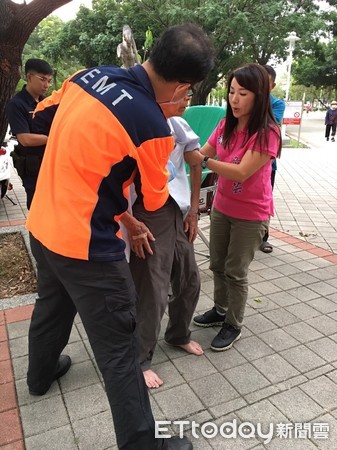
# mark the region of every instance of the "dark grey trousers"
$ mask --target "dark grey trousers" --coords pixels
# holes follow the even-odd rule
[[[38,265],[38,297],[33,313],[29,331],[29,364],[27,380],[29,388],[33,391],[50,385],[60,355],[68,341],[76,311],[78,311],[89,339],[97,364],[102,374],[113,417],[118,448],[126,450],[153,449],[161,449],[163,444],[162,439],[155,439],[154,420],[143,375],[140,367],[136,350],[135,325],[135,312],[136,292],[126,260],[110,262],[95,262],[67,258],[49,251],[31,235],[31,248]]]
[[[153,354],[155,349],[160,331],[160,325],[166,308],[168,305],[169,320],[165,334],[165,340],[172,345],[187,344],[190,340],[190,334],[189,326],[199,298],[200,288],[200,280],[199,271],[195,259],[193,243],[189,243],[183,227],[183,216],[178,206],[173,200],[155,212],[146,211],[142,205],[134,205],[133,213],[136,218],[146,224],[156,239],[151,245],[154,255],[147,255],[145,260],[138,258],[132,251],[130,257],[130,267],[138,295],[137,308],[137,330],[139,338],[139,351],[142,370],[150,369]],[[171,280],[172,296],[168,299],[169,285]]]
[[[326,126],[325,133],[325,137],[328,138],[330,137],[330,130],[331,132],[331,137],[335,137],[336,133],[336,124],[327,124]]]

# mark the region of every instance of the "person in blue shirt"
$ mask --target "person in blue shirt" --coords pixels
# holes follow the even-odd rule
[[[284,101],[275,97],[270,94],[270,99],[273,113],[277,123],[281,126],[286,105]],[[271,253],[273,250],[273,246],[268,242],[269,236],[269,232],[267,231],[264,236],[259,249],[265,253]],[[274,69],[269,65],[262,66],[267,70],[269,76],[270,82],[270,92],[274,89],[276,85],[276,73]],[[277,169],[277,163],[275,158],[272,163],[271,182],[272,188],[274,187],[276,171]]]

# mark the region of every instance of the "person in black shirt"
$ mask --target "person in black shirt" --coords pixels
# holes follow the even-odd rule
[[[38,174],[47,140],[47,135],[38,134],[32,133],[32,116],[38,102],[42,100],[47,92],[51,84],[53,71],[50,65],[45,61],[41,59],[28,59],[25,65],[25,71],[27,83],[20,92],[15,95],[8,103],[6,109],[7,120],[8,119],[12,134],[16,136],[18,144],[12,154],[14,166],[16,168],[21,179],[27,196],[27,208],[29,209],[34,195]]]

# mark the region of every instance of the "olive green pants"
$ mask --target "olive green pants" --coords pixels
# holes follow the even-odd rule
[[[210,238],[210,268],[213,272],[214,286],[214,300],[216,308],[220,312],[226,312],[226,318],[225,322],[230,324],[236,328],[241,328],[243,321],[245,308],[248,295],[248,272],[249,266],[253,259],[255,251],[259,248],[262,239],[265,233],[268,229],[268,220],[264,221],[259,221],[236,219],[225,215],[213,208],[211,215]]]

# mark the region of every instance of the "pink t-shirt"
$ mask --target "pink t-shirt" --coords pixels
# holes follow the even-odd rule
[[[268,160],[264,166],[263,166],[248,179],[242,183],[226,179],[219,175],[217,188],[213,204],[216,209],[224,214],[235,218],[249,220],[268,220],[269,216],[274,215],[274,208],[271,181],[271,164]],[[223,119],[214,131],[208,141],[211,146],[216,149],[216,153],[219,161],[239,164],[246,152],[252,150],[258,134],[255,134],[245,143],[247,130],[235,132],[231,139],[230,145],[230,149],[223,147],[222,141],[225,119]],[[279,129],[275,125],[275,130],[270,130],[268,136],[268,148],[266,148],[263,138],[261,146],[257,141],[255,145],[254,151],[262,152],[270,155],[271,159],[275,158],[277,154],[279,146],[280,133]]]

